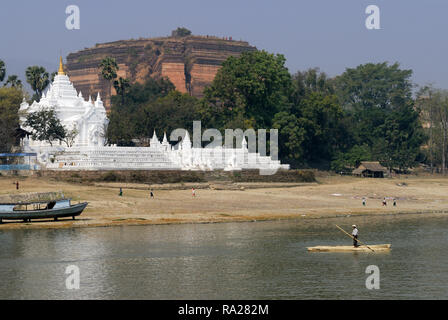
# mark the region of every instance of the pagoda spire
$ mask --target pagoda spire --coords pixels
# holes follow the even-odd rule
[[[242,148],[245,149],[249,148],[248,147],[247,142],[245,136],[243,136],[242,144]]]
[[[188,131],[186,131],[186,135],[185,135],[183,140],[182,141],[182,149],[186,149],[184,148],[190,149],[191,147],[191,142],[190,137]]]
[[[157,137],[155,129],[154,130],[153,136],[151,140],[153,142],[159,142],[158,139],[158,137]]]
[[[65,75],[65,73],[63,69],[62,56],[60,56],[60,60],[59,65],[58,75]]]
[[[162,144],[168,144],[167,135],[166,137],[166,132],[164,132],[164,136],[163,139]]]

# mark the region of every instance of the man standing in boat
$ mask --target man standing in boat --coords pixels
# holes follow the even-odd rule
[[[356,225],[352,225],[353,229],[352,233],[353,239],[353,243],[354,247],[358,247],[359,246],[358,243],[357,238],[358,240],[358,230]]]

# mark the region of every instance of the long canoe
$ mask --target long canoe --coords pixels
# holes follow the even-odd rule
[[[321,246],[309,247],[306,249],[310,252],[373,252],[372,250],[371,250],[367,247],[363,245],[360,246],[355,248],[354,246]],[[384,252],[392,250],[391,249],[391,244],[380,244],[378,245],[369,245],[370,248],[374,250],[374,252]]]

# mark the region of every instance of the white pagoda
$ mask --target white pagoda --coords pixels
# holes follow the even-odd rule
[[[30,113],[45,109],[53,108],[58,118],[67,130],[71,130],[75,129],[78,133],[74,141],[73,146],[104,146],[105,138],[105,129],[109,122],[107,118],[106,111],[101,100],[99,92],[94,103],[89,95],[89,101],[84,100],[81,91],[78,93],[63,70],[62,58],[61,56],[58,72],[46,93],[43,94],[39,103],[35,101],[30,105],[24,100],[19,108],[22,115],[22,124],[26,115]],[[34,141],[30,138],[27,142],[29,146],[38,147],[45,147],[49,145],[47,142],[39,141]],[[29,131],[27,127],[23,129]]]

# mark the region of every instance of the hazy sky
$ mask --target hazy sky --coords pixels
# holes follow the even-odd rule
[[[56,71],[60,52],[64,57],[69,53],[103,42],[142,37],[165,36],[180,25],[192,30],[193,34],[227,36],[247,41],[258,48],[285,55],[291,73],[316,66],[331,76],[342,73],[346,68],[369,62],[399,62],[403,68],[411,68],[414,72],[413,80],[418,84],[432,83],[437,87],[448,88],[448,43],[446,36],[448,29],[448,0],[442,0],[290,0],[225,0],[220,1],[210,0],[119,0],[1,0],[0,9],[0,58],[7,62],[7,74],[18,74],[23,80],[25,68],[30,65],[44,65],[49,72]],[[378,5],[381,15],[381,30],[367,30],[365,26],[365,8],[371,4]],[[79,5],[81,20],[80,30],[66,30],[66,7],[72,4]]]

